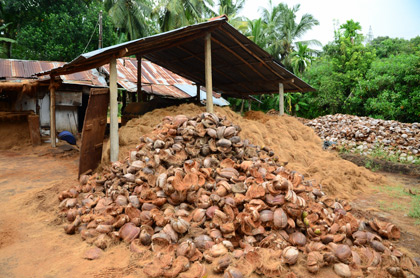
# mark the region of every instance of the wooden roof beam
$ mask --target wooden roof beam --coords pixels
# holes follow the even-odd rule
[[[181,46],[178,46],[178,48],[190,54],[191,55],[195,56],[196,58],[204,63],[204,60],[202,58]],[[232,77],[227,76],[224,72],[219,70],[215,68],[214,67],[214,71],[218,73],[228,79],[234,82],[237,82],[231,78]],[[244,85],[242,85],[240,86],[248,91],[252,92],[253,91]],[[215,87],[217,87],[216,85]]]
[[[231,68],[240,67],[238,66],[243,66],[242,62],[241,64],[232,64],[219,66],[216,68],[220,70],[222,69]],[[257,61],[258,62],[248,62],[251,66],[254,65],[261,65],[261,62]]]
[[[263,79],[266,80],[268,79],[263,75],[256,69],[251,65],[250,65],[248,61],[247,61],[230,48],[215,38],[213,36],[211,39],[226,50],[241,61],[248,67]]]
[[[282,82],[286,79],[280,74],[279,74],[275,71],[262,59],[256,55],[250,50],[242,43],[236,38],[231,34],[227,32],[226,34],[234,41],[239,45],[253,57],[258,60],[268,69],[282,80],[281,82]],[[301,91],[303,90],[300,87],[293,83],[290,84],[292,84]]]
[[[247,52],[253,57],[259,61],[268,69],[277,76],[281,78],[280,79],[284,80],[285,78],[281,75],[276,72],[269,66],[267,64],[265,61],[256,55],[250,50],[242,43],[236,38],[234,36],[227,32],[226,34],[234,41],[239,45]]]
[[[243,84],[258,85],[262,85],[266,84],[271,83],[271,82],[276,84],[276,87],[279,82],[279,80],[277,79],[273,80],[269,80],[249,81],[242,82],[230,83],[226,83],[222,85],[239,85]],[[294,79],[290,79],[282,81],[282,83],[287,84],[293,83],[294,81]]]

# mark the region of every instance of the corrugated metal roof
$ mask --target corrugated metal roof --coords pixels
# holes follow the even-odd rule
[[[174,86],[185,92],[191,96],[189,97],[196,97],[197,93],[197,90],[195,85],[185,84],[175,84]],[[214,97],[213,95],[213,104],[220,106],[228,106],[230,103],[222,97]],[[202,90],[202,88],[200,88],[200,100],[203,104],[203,101],[206,101],[207,97],[206,91]]]
[[[193,84],[190,80],[184,78],[170,71],[151,62],[146,60],[142,60],[142,72],[141,81],[143,85],[148,84],[175,85],[173,84]],[[131,58],[123,58],[121,59],[117,59],[117,73],[118,71],[117,82],[124,88],[130,92],[137,92],[137,59]],[[107,64],[102,67],[109,76],[109,64]]]
[[[141,79],[142,83],[142,90],[146,91],[147,93],[164,97],[179,98],[190,98],[196,96],[196,86],[191,81],[149,61],[143,59],[141,63],[142,63]],[[138,66],[137,59],[133,58],[121,58],[117,60],[117,83],[128,91],[131,92],[137,92],[137,76]],[[229,104],[228,102],[215,92],[213,92],[213,100],[216,105],[224,106]],[[109,64],[102,66],[105,73],[109,75]],[[202,90],[201,99],[204,101],[206,97],[206,93]]]
[[[184,78],[174,73],[147,60],[142,60],[142,74],[141,79],[142,85],[142,89],[150,94],[176,98],[188,98],[191,96],[172,85],[179,84],[193,84],[190,80]],[[131,58],[122,58],[117,60],[117,81],[120,86],[131,92],[137,92],[137,73],[138,67],[137,59]],[[105,73],[109,75],[109,64],[102,66],[105,72]]]
[[[285,91],[293,92],[297,91],[302,92],[315,91],[312,87],[291,73],[265,51],[229,24],[225,16],[214,20],[181,28],[175,30],[109,47],[83,54],[64,66],[38,74],[58,74],[71,73],[107,64],[112,57],[120,57],[138,54],[145,58],[198,84],[205,84],[204,61],[204,37],[207,33],[211,33],[212,51],[212,65],[213,87],[217,90],[229,95],[238,97],[266,93],[277,93],[280,81],[284,84]]]
[[[190,95],[179,89],[175,86],[173,85],[153,84],[144,84],[143,86],[142,84],[142,89],[150,94],[158,95],[160,96],[176,98],[180,99],[185,98],[190,98]]]
[[[41,71],[50,70],[57,67],[63,66],[66,62],[46,61],[25,60],[9,59],[0,59],[0,79],[9,80],[34,79],[45,80],[49,79],[49,76],[42,76],[38,78],[33,75]],[[66,84],[73,84],[90,86],[101,87],[107,87],[106,80],[100,75],[96,69],[92,69],[67,75],[61,75],[62,82]]]

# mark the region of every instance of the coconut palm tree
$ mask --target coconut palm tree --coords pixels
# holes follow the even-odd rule
[[[148,0],[104,0],[105,9],[109,14],[115,26],[119,31],[120,37],[126,35],[128,40],[132,40],[153,34],[157,32],[151,20],[151,11],[152,1]]]
[[[291,63],[293,70],[294,73],[300,76],[302,76],[303,73],[308,67],[314,58],[315,54],[316,56],[317,51],[310,49],[308,44],[305,44],[299,41],[296,45],[296,51],[293,51],[290,56],[291,56]]]
[[[225,14],[229,16],[230,15],[236,15],[243,7],[245,3],[245,0],[220,0],[218,1],[219,11],[219,15]]]
[[[5,24],[4,25],[0,27],[0,35],[1,33],[0,40],[0,56],[10,58],[10,51],[12,43],[13,43],[17,42],[13,39],[5,37],[5,30],[11,23],[12,22]]]
[[[243,7],[245,3],[245,0],[219,0],[218,3],[219,8],[218,11],[218,15],[227,15],[229,19],[229,23],[237,29],[242,32],[246,32],[248,25],[248,20],[242,17],[237,16],[240,11]]]
[[[262,48],[266,48],[267,44],[267,39],[265,29],[266,31],[266,27],[265,24],[261,18],[257,19],[251,20],[248,20],[246,36],[252,41]]]
[[[267,50],[272,56],[278,59],[282,62],[290,65],[289,55],[293,50],[294,42],[301,37],[314,26],[319,25],[319,21],[314,18],[311,14],[304,14],[299,21],[296,21],[296,14],[300,8],[299,4],[289,8],[286,4],[282,3],[274,6],[270,0],[270,5],[269,9],[262,9],[262,18],[266,25],[268,34],[270,34],[270,45],[268,45]],[[309,41],[305,41],[306,44],[321,44],[315,40],[311,40]]]
[[[155,18],[157,18],[160,27],[160,31],[164,32],[184,26],[201,22],[205,21],[208,16],[212,14],[210,7],[214,4],[212,0],[159,0],[156,6],[153,11]]]

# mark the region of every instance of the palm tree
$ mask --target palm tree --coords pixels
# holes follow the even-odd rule
[[[153,14],[158,20],[159,25],[162,32],[167,31],[188,25],[193,24],[204,21],[207,16],[213,13],[209,7],[213,5],[213,0],[160,0],[155,8],[154,7]]]
[[[301,37],[314,26],[319,25],[319,21],[314,18],[311,14],[304,14],[298,22],[296,20],[296,14],[300,8],[299,4],[289,8],[286,4],[281,3],[276,6],[273,6],[270,0],[270,9],[263,9],[263,19],[266,25],[271,38],[271,42],[267,49],[270,54],[284,63],[290,65],[289,55],[293,50],[293,45],[295,41]],[[309,41],[305,41],[306,44],[321,44],[315,40],[311,40]]]
[[[12,38],[16,36],[16,27],[20,21],[16,19],[16,12],[9,12],[7,5],[4,0],[1,0],[0,3],[0,56],[10,58],[11,56],[12,44],[17,42]]]
[[[297,50],[292,52],[291,55],[291,63],[293,70],[294,73],[300,76],[302,76],[303,72],[305,71],[312,61],[316,52],[315,50],[311,49],[310,49],[308,44],[304,44],[301,42],[299,42],[295,45],[297,46]]]
[[[156,33],[156,31],[151,20],[151,8],[152,2],[149,0],[104,0],[105,9],[109,14],[116,28],[118,29],[120,37],[126,36],[128,40],[132,40],[150,35]]]
[[[3,36],[5,35],[4,33],[7,27],[13,23],[8,23],[3,25],[0,28],[0,44],[3,43],[15,43],[16,41],[16,40],[6,37]],[[0,52],[0,54],[5,54],[4,49],[1,49]]]
[[[352,20],[348,20],[344,25],[343,23],[340,27],[340,30],[344,30],[344,34],[343,34],[345,38],[350,38],[350,39],[353,45],[354,43],[355,38],[361,38],[361,34],[357,33],[358,29],[360,32],[362,29],[362,28],[359,22],[356,22],[351,19]]]
[[[265,29],[266,31],[266,26],[261,18],[253,20],[248,20],[246,36],[252,41],[262,48],[266,48],[267,44],[267,39]]]
[[[245,0],[219,0],[218,3],[219,9],[219,13],[220,15],[224,14],[228,15],[237,14],[243,7],[245,3]]]
[[[218,15],[227,15],[229,19],[229,23],[237,29],[243,32],[246,32],[247,27],[248,23],[248,20],[238,16],[237,15],[239,12],[243,7],[245,3],[245,0],[219,0],[218,3],[219,8],[218,13]]]

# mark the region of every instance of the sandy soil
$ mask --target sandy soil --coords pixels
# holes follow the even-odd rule
[[[0,212],[0,273],[0,277],[111,277],[115,270],[122,267],[126,268],[129,264],[130,252],[126,246],[122,245],[116,246],[107,251],[105,256],[96,261],[88,261],[81,258],[88,247],[79,237],[65,235],[57,213],[58,193],[76,183],[77,175],[78,157],[64,158],[47,155],[30,154],[26,152],[0,151]],[[42,150],[39,154],[46,154]],[[130,277],[127,272],[125,277]]]
[[[364,217],[368,219],[375,217],[383,221],[391,222],[399,227],[401,231],[401,238],[398,243],[402,250],[414,257],[420,258],[420,219],[409,217],[409,213],[413,201],[409,190],[414,193],[420,194],[420,178],[416,177],[392,173],[382,172],[380,173],[386,177],[387,181],[384,186],[373,186],[363,193],[358,196],[357,201],[353,201],[353,207],[356,212],[356,216]]]
[[[78,236],[66,235],[63,230],[63,224],[58,214],[58,193],[76,183],[78,159],[77,153],[69,157],[58,152],[51,152],[46,147],[28,151],[0,151],[0,212],[0,277],[144,277],[142,270],[142,258],[130,252],[125,244],[120,244],[109,248],[98,260],[90,261],[83,259],[84,252],[90,247]],[[379,187],[372,187],[355,203],[359,214],[366,217],[378,216],[382,219],[387,219],[400,226],[403,231],[402,241],[396,244],[401,246],[415,257],[419,257],[420,232],[413,219],[405,215],[398,210],[390,210],[380,205],[380,200],[389,200],[389,196]],[[420,188],[419,179],[411,179],[404,176],[387,174],[389,186],[413,188]],[[316,276],[321,277],[337,277],[328,269],[324,269]],[[295,267],[294,272],[306,274],[300,277],[310,276],[302,266]],[[214,277],[210,269],[207,277]]]

